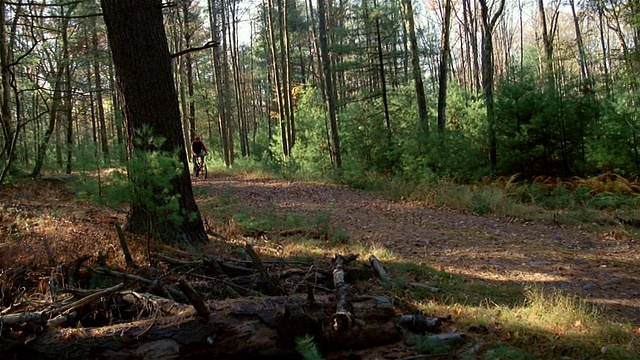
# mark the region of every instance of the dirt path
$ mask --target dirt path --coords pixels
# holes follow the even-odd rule
[[[218,177],[205,180],[196,180],[195,185],[213,193],[231,195],[247,206],[271,211],[310,214],[321,212],[329,216],[332,226],[343,229],[349,234],[351,240],[385,247],[404,259],[454,273],[490,281],[535,282],[557,287],[574,293],[603,305],[606,312],[614,317],[640,324],[640,245],[637,241],[615,233],[600,234],[550,225],[533,224],[426,207],[411,203],[389,201],[368,193],[332,185],[281,180],[251,179]]]

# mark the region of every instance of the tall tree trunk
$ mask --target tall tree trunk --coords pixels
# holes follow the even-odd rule
[[[422,69],[420,63],[420,56],[415,28],[415,20],[411,0],[403,0],[402,2],[405,26],[408,32],[409,43],[411,54],[411,62],[412,74],[415,85],[415,90],[418,108],[419,122],[421,130],[425,133],[428,133],[429,129],[428,118],[428,112],[422,74]]]
[[[55,76],[52,100],[50,107],[48,126],[38,147],[34,168],[30,176],[36,178],[40,176],[42,167],[44,164],[47,148],[56,126],[57,121],[63,109],[62,105],[63,103],[62,94],[64,75],[69,58],[68,43],[68,18],[63,16],[60,26],[62,45],[61,43],[62,55],[58,60]]]
[[[187,121],[190,131],[190,141],[198,135],[198,130],[196,127],[195,114],[196,112],[194,96],[193,65],[193,61],[191,53],[187,53],[185,56],[184,63],[186,75],[187,87],[187,93],[188,97],[187,102],[188,106],[187,113]],[[190,22],[190,10],[191,0],[183,0],[182,6],[184,33],[184,45],[185,49],[189,49],[191,45],[192,32]]]
[[[12,84],[15,80],[15,76],[11,68],[13,65],[13,50],[17,34],[16,29],[18,16],[22,13],[22,6],[21,1],[18,1],[14,12],[15,19],[11,30],[9,34],[6,33],[6,22],[7,10],[5,1],[0,1],[0,73],[2,81],[2,87],[1,121],[2,131],[4,139],[4,147],[0,151],[0,159],[5,164],[0,171],[0,184],[10,172],[15,155],[14,151],[17,138],[18,127],[14,123],[13,113]]]
[[[72,171],[73,149],[73,128],[74,124],[73,117],[73,97],[71,83],[71,65],[68,60],[65,64],[63,73],[64,81],[64,88],[63,105],[66,123],[67,124],[66,131],[66,137],[65,141],[66,145],[66,173],[70,175]]]
[[[289,17],[290,7],[294,5],[290,0],[281,0],[284,2],[282,12],[282,27],[281,34],[283,53],[283,78],[286,86],[285,97],[285,104],[287,108],[287,125],[288,132],[287,136],[289,144],[289,153],[295,144],[295,122],[293,96],[293,86],[291,60],[291,47],[290,40]]]
[[[95,80],[97,113],[99,128],[101,149],[106,162],[109,163],[110,152],[106,124],[105,114],[103,100],[102,78],[101,71],[101,64],[99,60],[99,44],[97,27],[95,22],[95,18],[92,18],[92,50],[95,58],[93,63]]]
[[[234,87],[238,132],[240,143],[241,155],[246,158],[250,153],[247,116],[245,112],[245,97],[242,80],[244,72],[240,65],[236,15],[236,2],[229,2],[229,17],[231,20],[228,27],[228,37],[231,44],[230,48],[231,56],[231,64]]]
[[[558,7],[555,9],[551,19],[551,24],[548,24],[545,10],[543,0],[538,0],[538,9],[542,26],[542,33],[545,56],[545,71],[551,86],[553,82],[554,75],[553,70],[553,41],[557,25],[558,13]]]
[[[604,77],[605,89],[607,96],[610,97],[611,95],[611,78],[609,74],[609,58],[607,48],[608,50],[607,42],[605,36],[604,13],[602,7],[598,5],[597,9],[598,15],[598,24],[599,36],[600,44],[602,52],[602,72]]]
[[[446,125],[447,86],[448,75],[447,71],[449,67],[450,49],[450,34],[451,12],[452,8],[451,4],[451,0],[445,0],[444,5],[444,13],[441,42],[441,47],[439,71],[438,109],[438,129],[441,133],[445,133]]]
[[[386,73],[384,63],[381,32],[379,15],[375,15],[375,29],[376,33],[377,47],[378,73],[380,77],[380,86],[384,112],[386,128],[387,132],[387,145],[391,147],[392,131],[390,122],[390,118],[388,102],[388,98],[386,82]],[[377,4],[375,0],[374,1],[374,7],[377,8]]]
[[[274,12],[275,6],[273,0],[269,0],[267,13],[268,19],[268,42],[270,46],[270,55],[272,63],[274,86],[276,94],[276,103],[278,111],[278,115],[280,124],[282,148],[284,157],[288,157],[290,155],[288,146],[289,140],[287,136],[288,132],[287,127],[287,119],[285,115],[286,108],[284,102],[283,87],[281,75],[281,64],[278,63],[278,53],[276,31],[276,21]]]
[[[576,35],[576,44],[578,48],[579,57],[578,59],[580,67],[581,73],[581,78],[583,85],[587,91],[591,91],[592,86],[590,78],[590,72],[588,66],[585,49],[582,38],[582,33],[580,28],[579,21],[576,11],[575,7],[574,0],[569,0],[569,4],[572,10],[572,14]]]
[[[128,0],[102,0],[101,4],[116,73],[117,83],[121,96],[127,133],[128,146],[131,151],[151,152],[159,150],[179,157],[181,172],[171,180],[172,189],[147,189],[153,192],[158,191],[177,199],[178,209],[170,218],[180,217],[178,221],[169,219],[163,209],[166,199],[152,198],[153,204],[143,201],[132,203],[127,222],[127,229],[137,233],[145,233],[150,230],[166,242],[184,241],[191,243],[208,241],[203,223],[193,195],[186,154],[183,150],[183,137],[177,93],[173,80],[171,61],[163,21],[162,0],[141,0],[133,2]],[[139,137],[135,132],[145,128],[152,129],[154,135],[166,139],[160,146],[136,141]],[[137,182],[137,169],[132,168],[131,179]],[[136,186],[145,186],[138,182]]]
[[[329,143],[331,162],[336,169],[340,169],[342,165],[339,136],[336,115],[336,99],[333,87],[333,76],[331,68],[331,61],[328,48],[326,14],[326,0],[318,0],[317,6],[318,8],[318,38],[323,78],[329,128]]]
[[[221,150],[226,167],[231,167],[233,163],[232,144],[229,134],[231,133],[230,124],[230,111],[226,92],[225,78],[226,54],[223,40],[226,26],[224,20],[219,25],[218,16],[224,19],[223,5],[216,9],[214,0],[208,0],[208,5],[212,37],[216,45],[212,50],[212,58],[214,70],[218,104],[218,124],[221,141]]]
[[[463,0],[463,14],[465,15],[467,27],[467,33],[468,39],[471,45],[472,67],[472,91],[479,91],[482,87],[480,81],[482,69],[479,63],[477,35],[478,31],[477,18],[475,15],[476,9],[475,4],[472,8],[472,4],[471,0]]]
[[[480,0],[482,24],[483,33],[482,40],[483,44],[482,49],[483,87],[486,106],[486,110],[488,126],[488,140],[489,144],[491,173],[495,174],[497,167],[497,142],[495,125],[494,102],[494,75],[493,52],[493,33],[496,23],[503,11],[505,0],[500,0],[499,6],[495,13],[490,18],[489,9],[486,0]]]

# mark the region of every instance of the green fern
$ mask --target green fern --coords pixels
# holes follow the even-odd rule
[[[305,360],[322,360],[323,358],[318,349],[314,341],[313,336],[307,334],[307,335],[296,338],[296,351],[302,355]]]

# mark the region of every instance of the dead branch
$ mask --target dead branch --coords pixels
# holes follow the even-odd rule
[[[182,304],[166,298],[146,293],[141,293],[129,290],[119,292],[123,300],[129,303],[140,306],[143,308],[154,308],[166,315],[178,315],[188,310],[190,306]]]
[[[370,255],[369,260],[370,263],[374,269],[377,275],[383,282],[387,282],[391,281],[391,276],[388,275],[380,261],[374,255]]]
[[[419,283],[412,282],[407,284],[409,285],[416,288],[423,289],[429,292],[436,293],[440,292],[441,290],[438,288],[431,286]]]
[[[198,315],[205,319],[207,319],[211,313],[210,310],[203,300],[201,296],[189,283],[185,278],[179,278],[178,286],[182,292],[186,296],[190,303],[195,309]]]
[[[214,47],[218,45],[218,43],[212,40],[210,41],[209,41],[203,45],[198,47],[193,47],[179,51],[179,52],[172,54],[171,53],[171,58],[175,58],[189,53],[206,49]]]
[[[124,286],[123,282],[117,285],[92,294],[85,297],[77,301],[49,311],[49,316],[54,316],[65,312],[74,310],[80,307],[102,298],[122,289]]]
[[[109,269],[105,267],[95,267],[84,265],[86,267],[94,273],[104,275],[116,277],[124,279],[133,280],[152,287],[154,281],[143,277],[131,274],[121,272]],[[184,295],[178,290],[171,287],[167,287],[166,289],[174,298],[183,299]]]
[[[260,258],[253,248],[251,244],[247,243],[245,245],[245,250],[250,257],[255,267],[260,274],[262,280],[265,284],[270,294],[283,295],[286,293],[282,287],[274,280],[266,269]]]
[[[125,257],[125,261],[127,265],[131,268],[133,268],[137,267],[131,255],[126,239],[124,232],[122,228],[119,223],[114,223],[117,232],[121,247],[123,251]]]
[[[337,332],[341,332],[352,327],[355,319],[351,302],[351,296],[349,286],[344,279],[344,266],[358,257],[357,253],[346,256],[336,254],[334,258],[335,267],[333,273],[333,278],[337,302],[335,313],[331,317],[333,330]]]

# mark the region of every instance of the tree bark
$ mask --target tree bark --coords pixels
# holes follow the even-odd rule
[[[411,66],[413,79],[415,83],[415,90],[418,108],[419,120],[420,127],[423,132],[427,133],[429,129],[428,120],[428,112],[422,74],[422,69],[420,65],[420,56],[415,28],[415,22],[413,9],[411,0],[403,0],[402,3],[405,25],[408,32],[410,52],[411,52]]]
[[[179,208],[177,215],[181,221],[167,221],[166,215],[159,212],[158,207],[162,208],[162,202],[151,207],[143,202],[133,203],[127,221],[127,229],[137,233],[143,233],[151,227],[156,235],[166,241],[204,242],[208,240],[200,214],[194,198],[190,178],[186,153],[183,149],[183,136],[177,94],[172,77],[170,53],[167,44],[162,15],[162,2],[158,0],[146,0],[133,2],[125,0],[102,0],[101,2],[114,64],[116,72],[117,86],[120,92],[127,133],[128,147],[131,150],[151,151],[160,150],[170,154],[177,154],[182,168],[180,173],[171,182],[172,189],[157,189],[171,196],[177,196]],[[145,143],[135,143],[136,131],[147,127],[154,130],[154,136],[160,136],[166,139],[159,149]],[[156,197],[154,202],[161,202]]]
[[[486,110],[488,126],[488,139],[489,144],[491,173],[494,174],[497,167],[497,144],[495,124],[494,105],[494,73],[493,50],[493,30],[497,21],[502,13],[504,9],[505,0],[500,0],[499,6],[495,13],[490,17],[488,4],[486,0],[480,0],[483,33],[482,40],[482,57],[483,87],[486,106]]]
[[[444,133],[446,126],[446,115],[447,93],[447,86],[450,50],[450,34],[451,12],[452,11],[451,0],[445,0],[444,5],[444,14],[441,39],[441,49],[439,71],[438,109],[438,130],[442,133]]]

